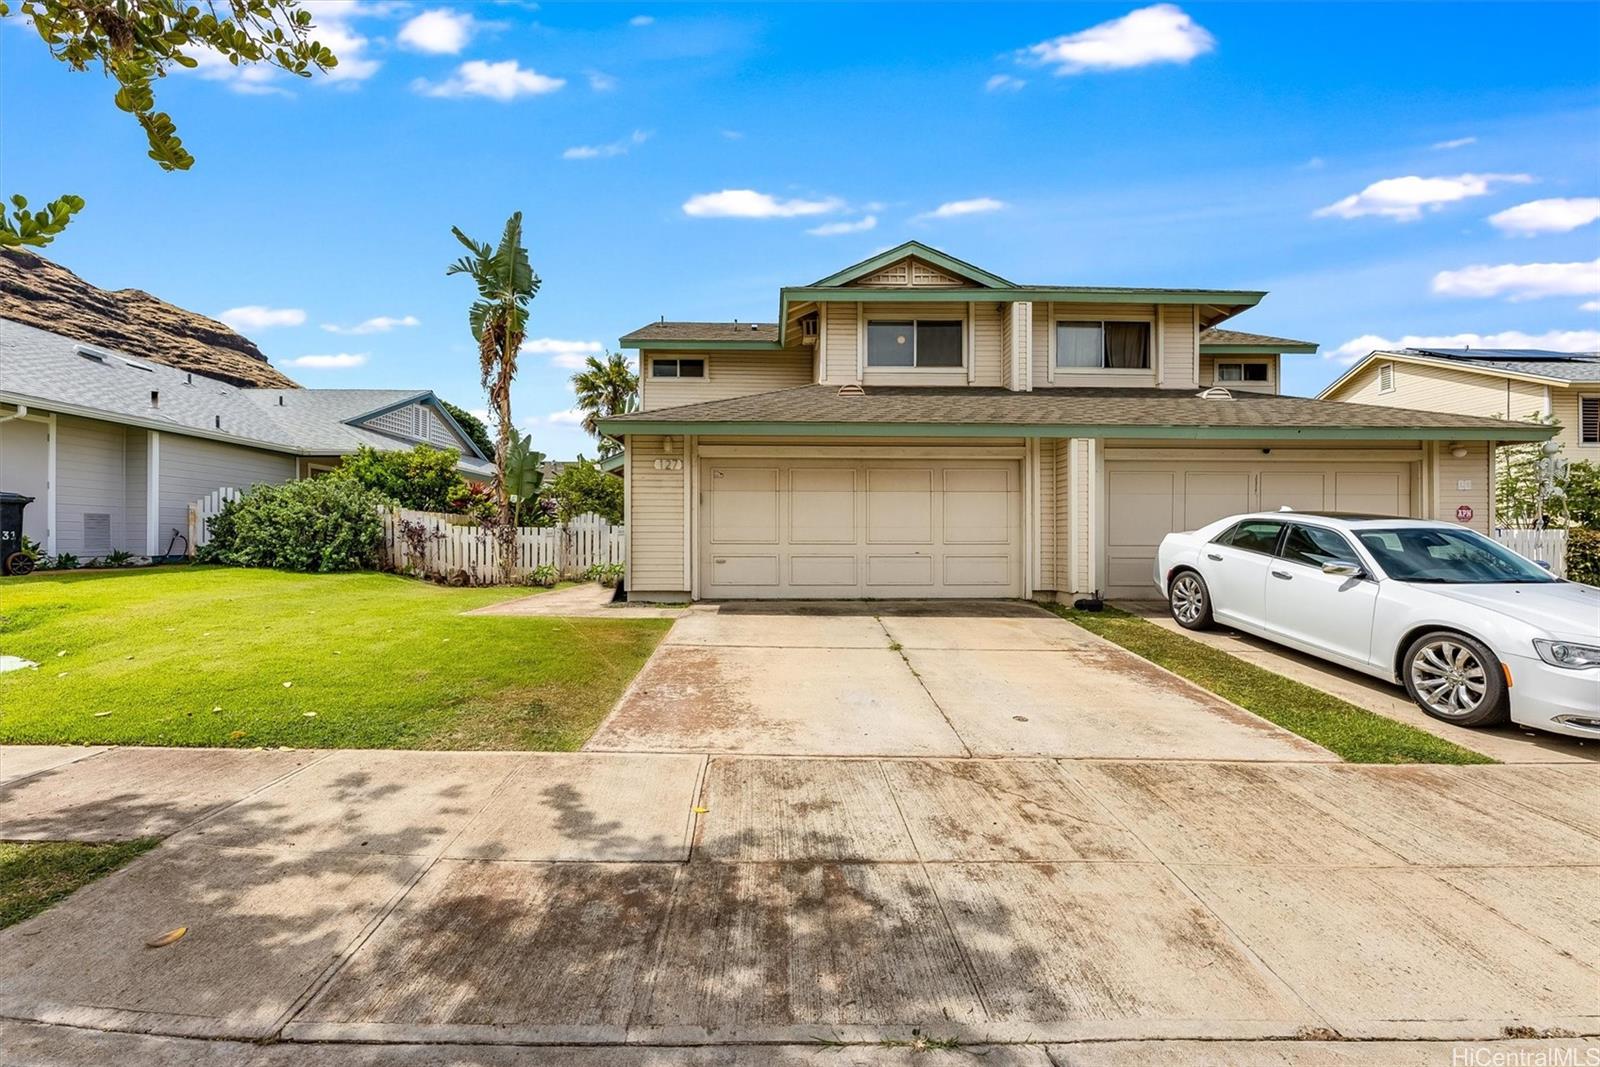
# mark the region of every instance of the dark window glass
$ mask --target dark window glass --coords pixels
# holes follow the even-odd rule
[[[701,359],[684,359],[678,361],[679,367],[679,376],[687,378],[705,378],[705,361]]]
[[[1266,382],[1268,378],[1268,368],[1265,363],[1218,363],[1216,379],[1223,382]]]
[[[1274,550],[1280,533],[1285,525],[1281,522],[1266,520],[1247,520],[1235,526],[1226,539],[1220,542],[1247,551],[1271,554]]]
[[[678,360],[667,360],[657,359],[651,361],[651,376],[655,378],[674,378],[678,376]]]
[[[1061,368],[1098,368],[1102,366],[1103,350],[1103,331],[1100,323],[1065,322],[1057,324],[1056,367]]]
[[[1146,369],[1150,367],[1150,324],[1139,322],[1108,322],[1104,324],[1105,335],[1105,367],[1115,369]]]
[[[1311,526],[1291,525],[1280,554],[1287,560],[1319,568],[1329,562],[1359,562],[1354,550],[1342,536],[1330,530]]]
[[[896,322],[874,321],[867,324],[867,363],[869,367],[914,367],[914,327],[912,322]]]
[[[958,321],[919,321],[916,326],[916,365],[920,367],[945,368],[959,368],[963,365],[962,356],[962,340],[963,324]]]

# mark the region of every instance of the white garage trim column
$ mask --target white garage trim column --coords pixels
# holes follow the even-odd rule
[[[1024,513],[1022,553],[1022,598],[1031,598],[1037,583],[1038,567],[1037,547],[1040,540],[1039,494],[1038,489],[1039,470],[1038,439],[1029,437],[1025,443],[1025,457],[1023,463],[1023,509]]]
[[[150,430],[148,434],[147,459],[146,469],[147,479],[146,523],[146,555],[154,556],[159,534],[159,496],[160,474],[159,467],[160,435],[158,431]]]
[[[46,477],[47,485],[46,498],[47,522],[46,553],[53,556],[57,554],[57,416],[52,413],[46,417],[47,427],[47,468]]]
[[[686,435],[683,439],[684,485],[684,578],[691,600],[699,600],[699,568],[696,564],[698,556],[698,512],[694,505],[698,498],[698,474],[697,437]]]
[[[1087,468],[1090,479],[1090,492],[1086,494],[1088,505],[1086,528],[1091,531],[1088,547],[1088,578],[1090,586],[1089,592],[1098,594],[1104,587],[1101,546],[1105,543],[1106,527],[1101,518],[1103,512],[1102,501],[1106,488],[1103,452],[1097,439],[1090,438],[1085,440],[1087,455]]]

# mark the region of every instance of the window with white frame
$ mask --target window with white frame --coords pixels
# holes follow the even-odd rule
[[[1395,391],[1395,369],[1393,363],[1382,363],[1379,368],[1379,393],[1389,393]]]
[[[1270,377],[1268,364],[1264,362],[1218,362],[1215,368],[1215,381],[1219,383],[1267,383]]]
[[[867,367],[871,369],[959,369],[964,367],[964,323],[960,320],[870,320],[867,324]]]
[[[651,378],[702,378],[706,376],[704,359],[687,359],[675,358],[669,359],[653,358],[651,362]]]
[[[1579,400],[1579,444],[1590,446],[1600,445],[1600,395],[1580,395]]]
[[[1124,370],[1150,369],[1151,365],[1151,323],[1135,321],[1060,321],[1055,324],[1056,338],[1055,367],[1060,370],[1078,370],[1101,369]]]

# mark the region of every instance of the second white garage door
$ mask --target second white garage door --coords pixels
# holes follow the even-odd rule
[[[1020,468],[1016,460],[811,460],[727,459],[701,463],[700,595],[709,598],[837,598],[1018,597],[1022,590]]]
[[[1315,465],[1210,462],[1170,463],[1140,461],[1109,461],[1106,465],[1106,597],[1144,600],[1160,597],[1153,580],[1154,559],[1159,542],[1169,531],[1192,530],[1227,515],[1286,506],[1299,510],[1326,510],[1400,516],[1412,515],[1409,465],[1402,463],[1327,462]]]

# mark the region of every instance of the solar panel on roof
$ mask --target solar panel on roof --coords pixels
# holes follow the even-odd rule
[[[1561,352],[1533,349],[1492,349],[1412,348],[1413,352],[1456,359],[1508,360],[1525,361],[1582,361],[1595,359],[1596,352]]]

